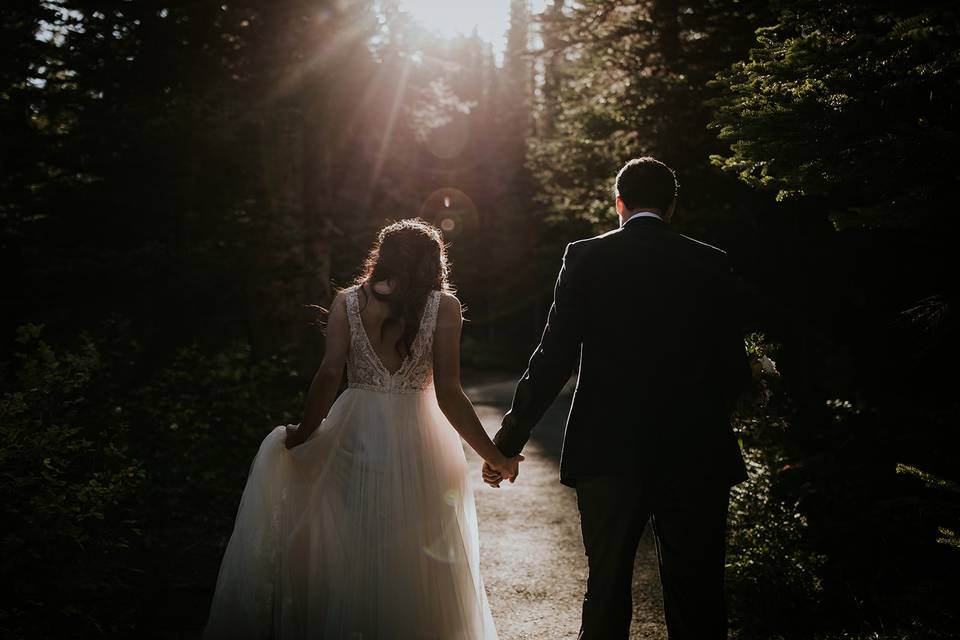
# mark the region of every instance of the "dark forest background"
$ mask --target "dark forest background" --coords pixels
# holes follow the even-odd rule
[[[270,427],[299,420],[304,394],[324,349],[316,309],[352,278],[377,229],[386,221],[418,215],[442,227],[450,244],[458,293],[468,308],[462,350],[470,368],[518,375],[540,334],[564,243],[613,228],[612,179],[626,159],[650,153],[676,168],[681,185],[677,229],[728,250],[742,284],[744,333],[759,376],[735,417],[752,473],[733,498],[728,572],[732,623],[737,638],[946,638],[960,635],[960,468],[958,461],[956,192],[960,74],[960,19],[954,2],[863,0],[553,0],[541,14],[514,0],[504,60],[476,36],[445,40],[421,31],[389,0],[275,0],[134,2],[127,0],[9,0],[0,14],[0,305],[0,635],[6,638],[173,637],[202,625],[249,461]]]

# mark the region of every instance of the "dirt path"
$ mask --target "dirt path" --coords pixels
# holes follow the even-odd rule
[[[524,450],[525,459],[516,484],[504,483],[499,491],[488,487],[480,479],[480,460],[471,450],[466,451],[471,468],[476,470],[474,483],[481,542],[481,566],[500,640],[555,640],[576,638],[580,622],[580,610],[586,577],[586,559],[583,552],[575,492],[559,483],[558,468],[560,446],[570,398],[568,390],[551,407]],[[666,639],[663,623],[661,593],[653,541],[648,528],[637,555],[634,578],[634,614],[630,639]],[[500,420],[512,397],[514,381],[500,378],[481,381],[467,386],[466,391],[475,403],[486,430],[492,435],[499,427]]]

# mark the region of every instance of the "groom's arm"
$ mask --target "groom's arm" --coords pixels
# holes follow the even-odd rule
[[[555,284],[554,297],[540,343],[529,359],[527,370],[518,382],[511,407],[504,417],[501,428],[494,437],[494,442],[506,456],[518,455],[529,438],[531,430],[541,418],[571,375],[578,359],[582,338],[583,309],[584,299],[581,293],[580,281],[575,269],[577,246],[568,243],[564,254],[562,265]]]

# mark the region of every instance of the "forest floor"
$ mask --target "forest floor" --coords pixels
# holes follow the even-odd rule
[[[574,490],[559,483],[558,465],[564,427],[572,390],[568,388],[552,406],[534,432],[524,451],[525,460],[516,483],[504,482],[499,490],[487,487],[480,477],[481,459],[468,448],[467,455],[474,481],[481,545],[481,568],[500,640],[558,640],[575,638],[579,629],[581,608],[587,572]],[[630,639],[666,639],[662,607],[662,595],[652,534],[648,526],[635,561],[634,585],[634,611]],[[474,402],[486,430],[492,436],[512,398],[515,379],[501,376],[471,376],[464,388]]]

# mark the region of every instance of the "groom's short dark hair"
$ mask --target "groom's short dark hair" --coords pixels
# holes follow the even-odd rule
[[[664,163],[650,156],[631,159],[621,168],[616,177],[615,192],[623,201],[626,207],[630,210],[646,206],[664,211],[668,209],[677,194],[678,186],[674,172]]]

